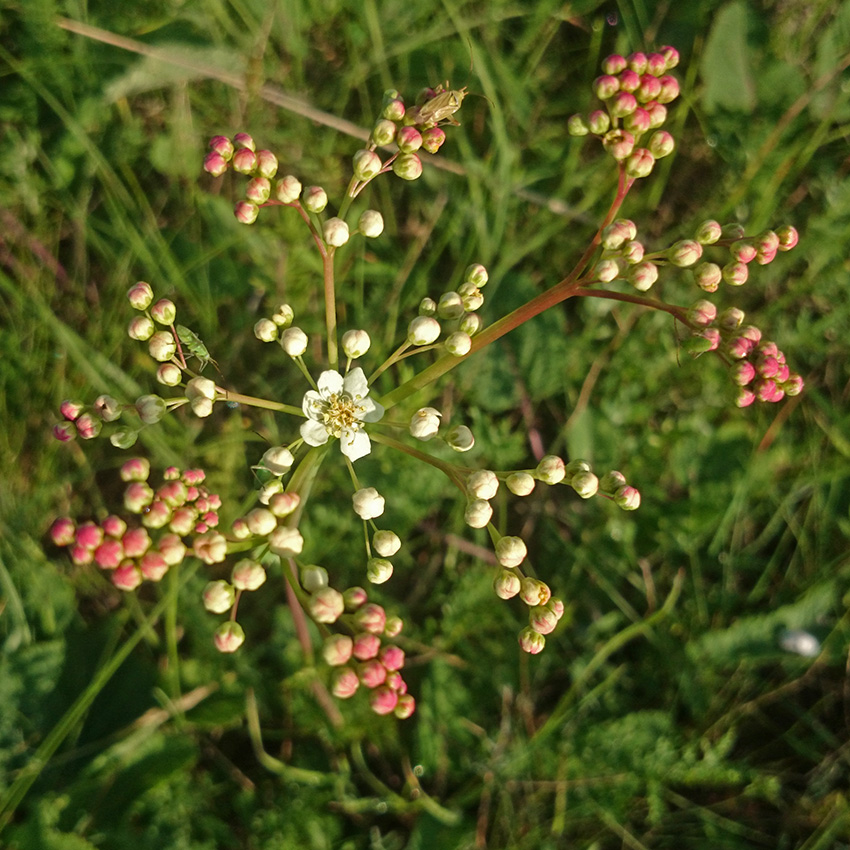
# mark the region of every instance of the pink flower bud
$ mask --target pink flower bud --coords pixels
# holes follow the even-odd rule
[[[254,152],[246,148],[243,148],[236,151],[231,162],[233,169],[237,172],[242,174],[249,175],[253,173],[257,164],[257,158]]]
[[[335,697],[342,699],[348,699],[358,690],[360,683],[357,673],[351,667],[345,667],[335,672],[332,682],[331,690]]]
[[[134,481],[129,484],[124,492],[124,505],[126,509],[132,513],[139,514],[149,505],[153,502],[154,497],[154,493],[151,487],[144,482],[140,481]]]
[[[637,148],[633,152],[627,159],[625,165],[626,172],[629,176],[637,178],[642,178],[647,176],[651,173],[655,163],[655,158],[649,150],[644,148]]]
[[[101,430],[102,424],[100,420],[94,418],[93,414],[87,413],[82,415],[74,422],[77,432],[81,439],[87,440],[97,437]]]
[[[386,679],[387,670],[379,661],[372,659],[358,665],[357,669],[360,680],[362,684],[371,689],[376,688],[384,683]]]
[[[144,577],[149,580],[155,582],[160,581],[168,570],[169,566],[165,559],[160,552],[149,550],[142,558],[139,563],[139,567]]]
[[[535,631],[530,627],[526,627],[519,633],[518,638],[519,644],[522,650],[530,654],[537,654],[541,652],[545,646],[545,639],[543,635]]]
[[[638,135],[650,129],[650,116],[648,112],[642,108],[638,107],[634,112],[624,117],[623,122],[624,128],[633,134]]]
[[[647,68],[648,60],[646,55],[642,52],[634,52],[627,57],[628,68],[638,74],[644,74]]]
[[[432,127],[422,132],[422,148],[432,154],[436,154],[445,141],[446,135],[443,129],[439,127]]]
[[[214,634],[214,644],[217,650],[223,653],[232,653],[238,650],[244,642],[245,638],[245,634],[243,629],[236,621],[228,621],[219,625]]]
[[[630,69],[625,69],[619,76],[619,86],[622,91],[632,93],[636,91],[640,84],[640,74]]]
[[[745,264],[751,262],[756,256],[757,250],[755,245],[748,241],[740,240],[733,243],[729,249],[732,256],[735,260]]]
[[[121,541],[110,538],[105,540],[97,547],[94,553],[94,562],[102,569],[115,569],[120,565],[125,555]]]
[[[370,704],[373,711],[380,715],[386,715],[394,711],[397,705],[399,697],[395,691],[388,687],[382,686],[374,691],[370,696]]]
[[[204,157],[203,164],[203,169],[214,177],[218,177],[224,174],[228,168],[228,164],[227,160],[215,151],[211,151]]]
[[[193,508],[183,506],[174,511],[169,522],[169,528],[171,532],[183,536],[190,534],[194,528],[197,517],[197,511]]]
[[[211,150],[217,153],[226,160],[232,158],[234,151],[234,147],[229,138],[221,135],[218,135],[211,138],[208,145]]]
[[[368,632],[379,635],[384,631],[387,622],[386,613],[383,607],[374,603],[367,603],[358,608],[354,616],[355,621],[358,627]]]
[[[381,639],[376,635],[368,632],[365,632],[354,635],[352,653],[358,660],[365,661],[377,657],[381,644]]]
[[[397,718],[402,719],[407,719],[415,712],[415,701],[413,697],[406,693],[399,696],[397,704],[394,713]]]
[[[634,149],[635,141],[634,136],[629,132],[615,128],[607,132],[603,138],[603,146],[608,153],[617,161],[623,161],[631,154]]]
[[[738,392],[735,402],[737,407],[742,408],[750,406],[756,399],[755,393],[751,390],[744,387],[741,387]]]
[[[172,509],[162,501],[154,500],[148,508],[142,514],[141,522],[145,527],[153,529],[159,529],[168,524],[172,516]],[[140,485],[130,485],[134,487]]]
[[[775,381],[767,379],[756,380],[754,388],[757,397],[759,401],[774,403],[782,400],[785,394],[783,390]]]
[[[340,666],[346,664],[352,656],[353,644],[352,638],[347,635],[335,634],[328,637],[325,641],[322,648],[322,654],[325,661],[329,666]]]
[[[111,573],[111,578],[114,586],[121,590],[127,591],[131,591],[137,588],[143,582],[143,576],[139,569],[131,562],[125,562]]]
[[[622,258],[628,263],[632,265],[639,263],[643,258],[645,250],[643,244],[637,241],[629,241],[622,247]]]
[[[656,129],[662,127],[666,121],[667,113],[666,107],[656,101],[649,101],[643,107],[650,117],[650,129]]]
[[[531,628],[538,633],[543,635],[550,634],[555,628],[558,622],[558,618],[552,610],[546,605],[532,607],[529,616],[529,623]]]
[[[713,303],[703,299],[696,302],[688,308],[687,317],[688,321],[693,325],[699,327],[707,327],[713,323],[717,316],[717,308]]]
[[[644,103],[653,100],[657,100],[662,91],[662,84],[658,78],[648,73],[641,74],[639,87],[636,91],[636,96],[639,101]]]
[[[93,562],[94,554],[94,550],[87,547],[82,546],[78,544],[73,544],[70,549],[70,556],[75,565],[87,565]]]
[[[174,566],[180,564],[183,560],[187,551],[185,546],[180,538],[177,534],[165,534],[160,539],[158,544],[160,553],[169,566]]]
[[[256,177],[249,181],[245,189],[245,194],[248,201],[260,205],[265,203],[269,199],[271,192],[271,183],[269,179],[264,177]]]
[[[422,145],[422,136],[418,130],[412,126],[405,126],[398,129],[395,139],[400,151],[405,154],[415,153]]]
[[[407,684],[401,675],[398,671],[388,671],[385,685],[400,694],[405,694],[407,691]]]
[[[602,68],[605,74],[614,75],[618,74],[627,68],[627,62],[625,58],[618,54],[611,54],[602,61]]]
[[[389,671],[398,671],[404,667],[405,657],[405,653],[400,647],[392,645],[387,645],[382,648],[380,652],[379,659],[385,668]]]
[[[54,544],[61,547],[68,546],[75,541],[75,535],[76,529],[73,520],[66,518],[57,518],[52,525],[49,532],[50,537]]]
[[[804,387],[804,380],[800,375],[795,373],[791,374],[790,373],[786,380],[782,383],[782,388],[787,395],[792,397],[800,394]]]
[[[756,370],[752,363],[748,360],[741,360],[731,366],[730,373],[732,379],[735,384],[742,387],[751,383],[754,379],[756,375]]]
[[[103,529],[98,525],[92,522],[87,522],[82,524],[77,528],[75,536],[75,541],[78,545],[90,550],[93,550],[101,544],[104,536]]]
[[[248,201],[238,201],[234,208],[234,214],[237,220],[241,223],[249,225],[255,222],[259,213],[259,209],[257,205]]]
[[[756,364],[756,368],[760,377],[768,379],[776,378],[780,371],[780,363],[775,357],[767,355],[760,355]]]
[[[298,179],[291,175],[287,175],[283,179],[276,181],[275,192],[275,196],[277,200],[285,204],[293,204],[298,201],[302,191],[302,185]]]
[[[406,110],[403,101],[399,98],[392,98],[385,103],[382,113],[382,117],[390,121],[400,121],[404,118]]]
[[[658,268],[651,260],[638,263],[630,268],[627,274],[627,279],[632,286],[641,293],[649,290],[658,278]]]
[[[81,414],[85,407],[82,403],[65,399],[60,406],[60,412],[66,420],[75,421]]]
[[[665,58],[667,62],[667,69],[669,70],[675,67],[679,64],[679,53],[673,46],[664,46],[658,50]]]
[[[64,422],[54,426],[52,430],[53,437],[61,442],[69,442],[75,438],[77,434],[77,432],[73,422]]]
[[[650,139],[648,147],[650,152],[657,158],[662,158],[669,155],[675,149],[675,140],[671,134],[662,130],[657,130]]]
[[[147,531],[145,528],[134,528],[128,530],[123,536],[121,541],[124,549],[125,555],[129,558],[139,558],[147,551],[151,544],[151,540]]]
[[[660,53],[651,53],[647,55],[647,72],[655,76],[659,76],[663,74],[669,69],[666,57]]]
[[[672,76],[666,75],[658,79],[661,85],[661,90],[656,100],[663,105],[671,102],[677,98],[680,90],[678,81]]]
[[[595,94],[600,100],[607,100],[615,95],[620,89],[620,81],[614,76],[606,74],[599,77],[595,80],[592,87]]]
[[[630,114],[636,110],[638,106],[637,100],[634,95],[627,91],[619,91],[611,100],[609,104],[609,111],[612,117],[617,118],[621,118]]]
[[[639,509],[641,498],[640,493],[636,488],[629,485],[624,485],[616,490],[613,497],[615,503],[620,509],[629,511]]]

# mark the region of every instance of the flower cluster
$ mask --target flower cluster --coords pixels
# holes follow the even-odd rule
[[[595,135],[600,139],[605,150],[617,161],[624,164],[626,174],[631,178],[647,177],[652,171],[656,160],[670,154],[674,148],[674,139],[670,133],[661,129],[667,118],[667,105],[679,96],[679,82],[667,72],[678,65],[679,55],[675,48],[667,46],[654,53],[635,52],[626,57],[616,54],[607,57],[602,64],[604,73],[594,81],[594,92],[606,107],[592,111],[588,115],[576,114],[568,121],[568,131],[573,136]],[[649,138],[645,147],[637,146],[648,131],[655,131]]]
[[[71,560],[78,565],[94,564],[109,572],[114,586],[126,591],[135,590],[144,580],[159,581],[171,567],[180,564],[190,551],[183,539],[193,535],[192,554],[208,564],[225,560],[227,541],[216,529],[221,499],[204,488],[205,473],[198,469],[181,471],[173,466],[165,471],[162,484],[155,490],[149,485],[150,466],[148,461],[139,458],[126,462],[121,469],[121,477],[127,484],[124,493],[124,506],[128,513],[139,516],[139,524],[132,526],[120,516],[111,515],[99,522],[76,523],[70,518],[56,519],[49,534],[56,545],[70,547]]]

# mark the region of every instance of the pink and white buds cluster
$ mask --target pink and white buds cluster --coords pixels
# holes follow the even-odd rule
[[[370,691],[369,700],[372,710],[381,715],[393,713],[403,720],[415,711],[415,701],[407,692],[407,685],[400,672],[405,665],[405,653],[398,645],[383,643],[382,638],[394,638],[401,630],[403,623],[398,617],[388,618],[380,605],[368,602],[368,595],[362,588],[352,587],[339,596],[349,614],[342,618],[343,627],[351,630],[351,634],[335,633],[327,637],[322,648],[322,655],[326,663],[334,669],[331,679],[331,689],[336,698],[349,699],[363,686]]]
[[[574,115],[568,121],[568,131],[571,135],[582,136],[591,133],[600,138],[606,151],[623,166],[627,175],[633,178],[645,177],[652,171],[655,160],[671,153],[674,147],[673,137],[665,131],[658,130],[666,120],[666,105],[679,95],[679,85],[676,79],[668,73],[678,62],[678,55],[674,48],[666,47],[656,53],[634,53],[627,57],[615,53],[603,61],[603,74],[594,81],[593,88],[596,95],[605,105],[605,110],[595,110],[586,116]],[[645,147],[636,147],[641,136],[651,130],[656,130]]]
[[[636,510],[640,505],[641,496],[638,490],[628,484],[625,476],[620,471],[611,470],[599,479],[599,491],[613,501],[619,507],[624,510]]]
[[[167,470],[162,484],[155,490],[147,482],[151,466],[145,459],[134,459],[121,466],[121,479],[127,483],[124,495],[125,509],[141,517],[141,526],[129,527],[127,521],[116,515],[108,516],[99,523],[87,522],[78,525],[68,518],[55,520],[49,534],[56,545],[70,547],[70,557],[76,565],[92,564],[109,571],[114,585],[123,590],[133,590],[144,580],[159,581],[170,568],[182,562],[189,551],[183,537],[199,534],[192,542],[195,556],[199,556],[196,543],[218,524],[219,497],[208,492],[202,485],[204,478],[202,470],[187,470],[182,473],[174,467]],[[223,560],[224,552],[216,561]]]

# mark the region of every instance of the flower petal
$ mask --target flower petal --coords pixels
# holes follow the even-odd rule
[[[367,434],[363,430],[344,429],[340,438],[340,448],[343,454],[352,462],[370,453],[371,449],[371,442]]]
[[[355,399],[362,399],[367,397],[369,393],[368,384],[364,373],[362,367],[356,367],[349,371],[344,380],[344,390]]]
[[[342,376],[339,372],[332,370],[328,370],[321,373],[317,382],[319,393],[323,399],[328,400],[332,395],[340,393],[343,389],[344,384],[344,380]]]
[[[382,417],[384,413],[384,407],[370,398],[365,398],[359,404],[359,413],[358,417],[361,421],[368,422],[378,422]]]
[[[302,410],[309,419],[316,420],[321,420],[326,403],[320,394],[312,390],[308,390],[305,394],[302,404]]]
[[[327,429],[323,423],[309,420],[301,424],[300,429],[301,436],[305,443],[311,446],[317,446],[324,445],[328,440],[329,435]]]

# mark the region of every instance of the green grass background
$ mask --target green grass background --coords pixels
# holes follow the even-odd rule
[[[298,848],[850,848],[848,637],[848,453],[848,243],[849,2],[463,2],[198,0],[126,4],[3,0],[0,4],[0,634],[0,846],[22,850]],[[683,95],[671,112],[679,149],[633,192],[623,210],[653,249],[689,235],[704,218],[744,222],[749,232],[793,222],[802,242],[720,301],[741,305],[807,379],[805,394],[782,404],[737,411],[719,362],[683,356],[670,318],[609,302],[570,302],[543,315],[446,377],[427,399],[471,423],[478,438],[472,464],[505,468],[531,466],[530,433],[550,451],[623,470],[644,494],[636,515],[554,489],[497,506],[500,526],[527,538],[538,571],[566,601],[569,613],[540,656],[526,657],[515,644],[524,611],[492,596],[489,568],[476,554],[487,538],[463,527],[462,508],[441,480],[382,450],[357,465],[386,494],[392,525],[406,540],[394,579],[376,595],[405,617],[415,717],[404,722],[378,718],[354,700],[336,724],[312,695],[317,670],[298,645],[281,586],[271,583],[239,606],[249,640],[237,656],[220,656],[210,645],[216,621],[195,600],[212,570],[187,571],[133,595],[119,594],[93,569],[75,568],[44,539],[53,516],[94,516],[116,502],[115,469],[126,457],[103,441],[59,446],[49,435],[61,400],[109,393],[129,400],[155,386],[147,356],[125,336],[128,285],[147,279],[203,337],[229,383],[243,391],[298,403],[302,379],[252,338],[252,323],[284,299],[295,305],[309,333],[320,331],[320,271],[295,217],[265,214],[254,228],[238,226],[232,216],[233,185],[216,186],[199,168],[208,136],[248,131],[292,172],[340,197],[356,139],[279,105],[278,90],[329,116],[368,127],[388,86],[408,93],[445,79],[471,90],[440,157],[462,166],[460,174],[428,168],[418,184],[379,181],[369,199],[387,218],[386,235],[346,254],[342,325],[387,328],[378,346],[390,349],[422,295],[439,296],[473,260],[491,269],[484,317],[493,320],[564,276],[584,248],[616,185],[612,168],[592,143],[567,137],[566,118],[591,106],[590,85],[604,56],[668,43],[680,48]],[[281,420],[232,409],[201,424],[184,418],[144,432],[140,447],[156,464],[204,465],[233,518],[248,506],[261,437],[291,439]],[[305,530],[310,557],[327,564],[341,587],[363,579],[344,479],[325,478]],[[790,654],[778,642],[788,628],[808,630],[823,643],[816,659]],[[683,273],[658,285],[666,300],[685,305],[698,295]],[[112,33],[111,44],[62,29],[63,17]]]

